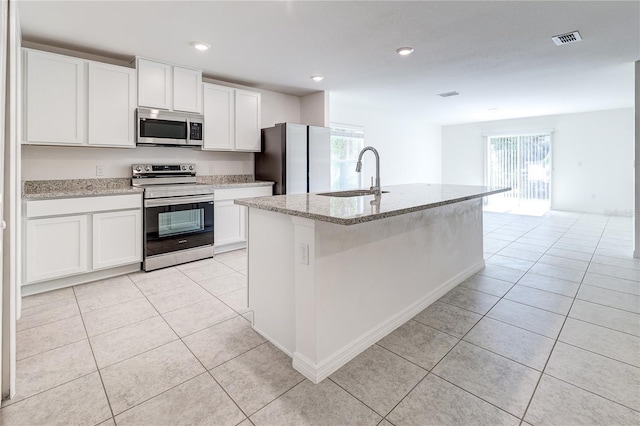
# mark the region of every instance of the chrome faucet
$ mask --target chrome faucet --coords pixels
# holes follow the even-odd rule
[[[360,173],[362,168],[362,157],[366,151],[372,151],[376,158],[376,174],[375,185],[371,186],[370,190],[375,192],[376,197],[378,200],[380,196],[381,198],[380,173],[380,162],[379,155],[376,149],[372,146],[368,146],[363,148],[360,152],[358,157],[358,161],[356,167],[356,172]]]

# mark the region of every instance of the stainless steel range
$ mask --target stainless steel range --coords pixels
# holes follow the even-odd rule
[[[201,185],[196,183],[196,164],[133,164],[132,169],[132,186],[144,187],[144,253],[143,270],[149,271],[213,256],[214,232],[213,185]]]

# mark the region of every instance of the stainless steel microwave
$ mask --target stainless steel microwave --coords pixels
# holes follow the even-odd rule
[[[204,118],[202,114],[176,112],[142,108],[136,109],[136,145],[175,146],[187,147],[198,146],[202,146],[204,131],[203,126]]]

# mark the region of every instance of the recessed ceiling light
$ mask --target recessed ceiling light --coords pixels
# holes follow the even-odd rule
[[[438,96],[443,97],[448,97],[455,96],[459,95],[459,92],[455,91],[449,91],[451,92],[447,92],[438,94]]]
[[[195,49],[202,51],[204,51],[208,50],[211,46],[208,44],[200,42],[193,42],[192,45]]]
[[[488,111],[490,114],[494,114],[498,112],[498,108],[489,108]]]
[[[324,76],[320,75],[315,75],[310,77],[313,81],[318,82],[322,81],[324,78]]]
[[[414,51],[414,49],[410,47],[403,47],[396,49],[396,51],[399,55],[403,56],[407,56],[413,53]]]

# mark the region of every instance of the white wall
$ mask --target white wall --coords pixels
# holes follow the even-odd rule
[[[442,182],[448,183],[484,185],[484,135],[498,132],[522,132],[552,129],[553,158],[552,209],[630,215],[633,210],[634,178],[633,173],[634,138],[633,108],[487,122],[447,126],[442,127]]]
[[[69,179],[81,179],[96,178],[96,165],[104,165],[104,178],[131,177],[130,165],[137,163],[196,162],[198,175],[254,174],[254,153],[233,153],[204,151],[188,148],[154,147],[139,147],[132,149],[42,146],[34,145],[22,145],[22,180]],[[260,92],[262,96],[261,101],[261,127],[269,127],[281,122],[300,122],[300,97],[293,96],[265,90],[260,90],[209,79],[204,79],[207,81]]]
[[[329,93],[322,91],[301,97],[301,106],[300,108],[301,112],[300,123],[315,126],[325,127],[329,125],[328,118],[329,120]]]
[[[330,122],[351,125],[363,126],[365,133],[365,144],[376,148],[380,155],[380,172],[382,186],[388,185],[420,182],[439,183],[441,179],[441,159],[440,126],[428,123],[419,115],[373,105],[363,105],[354,103],[341,94],[332,92],[330,96]],[[363,186],[369,186],[369,177],[375,174],[375,160],[368,152],[363,159]]]

